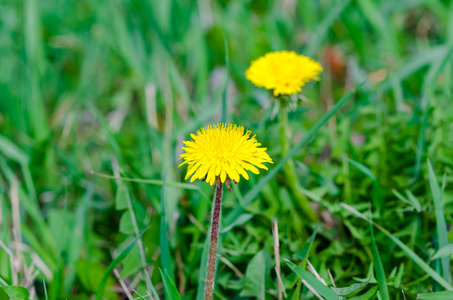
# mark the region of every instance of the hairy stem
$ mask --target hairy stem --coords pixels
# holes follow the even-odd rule
[[[318,217],[316,213],[313,209],[308,198],[304,195],[303,190],[298,180],[296,173],[293,159],[289,159],[283,168],[284,170],[286,183],[291,190],[299,205],[302,209],[303,213],[310,221],[314,222],[318,222]],[[280,128],[279,128],[281,148],[282,148],[282,156],[286,156],[289,152],[289,148],[287,138],[288,116],[286,107],[286,103],[284,99],[280,99],[280,109],[279,122]]]
[[[219,227],[221,212],[222,197],[223,191],[223,183],[218,180],[216,184],[216,189],[214,205],[212,216],[211,227],[211,232],[209,252],[205,284],[205,295],[204,299],[209,300],[213,299],[214,287],[215,279],[216,263],[218,243]]]

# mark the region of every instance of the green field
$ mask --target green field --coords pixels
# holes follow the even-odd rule
[[[222,122],[241,125],[253,132],[274,162],[257,175],[252,173],[224,194],[215,294],[214,299],[341,299],[367,300],[453,299],[451,260],[453,253],[453,1],[429,0],[224,0],[220,1],[202,0],[90,0],[70,1],[40,0],[0,1],[0,299],[203,299],[213,191],[207,182],[185,180],[186,166],[178,167],[184,141],[202,127]],[[291,50],[320,62],[324,69],[319,80],[308,83],[288,107],[287,150],[281,148],[279,107],[271,92],[254,86],[243,74],[252,61],[270,51]],[[288,176],[288,162],[292,165],[295,177]],[[302,207],[309,201],[315,214]],[[334,288],[353,286],[346,291]]]

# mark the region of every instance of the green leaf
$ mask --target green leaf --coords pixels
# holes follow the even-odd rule
[[[289,260],[285,259],[285,260],[287,264],[293,271],[297,275],[303,280],[304,280],[314,289],[322,296],[328,300],[338,300],[338,295],[308,272],[297,266]]]
[[[115,199],[115,208],[118,210],[123,210],[128,208],[129,198],[129,192],[125,184],[121,183],[118,186]]]
[[[428,174],[431,191],[433,198],[434,210],[436,218],[436,225],[438,241],[438,247],[439,249],[448,245],[448,237],[447,228],[443,206],[442,194],[436,178],[436,176],[429,160],[427,161],[428,169]],[[450,260],[449,256],[443,256],[441,259],[441,263],[443,272],[443,276],[446,281],[450,283]]]
[[[345,297],[353,297],[366,287],[369,282],[371,278],[371,274],[370,274],[365,282],[357,283],[354,284],[348,287],[340,288],[331,287],[331,288],[338,296]]]
[[[247,266],[245,277],[244,286],[239,296],[254,296],[261,300],[265,300],[265,285],[266,263],[263,249],[254,256]]]
[[[134,208],[124,212],[120,219],[120,224],[119,228],[120,232],[127,234],[135,234],[136,229],[141,230],[145,228],[146,211],[142,204],[138,202],[134,202],[132,205]]]
[[[96,292],[101,282],[106,271],[105,266],[98,262],[89,261],[85,260],[79,260],[75,265],[78,280],[80,280],[84,289],[90,292]],[[109,276],[106,282],[106,286],[111,286],[115,284],[111,276]],[[106,293],[105,291],[103,297],[106,297]]]
[[[25,288],[20,286],[1,286],[1,287],[6,294],[13,300],[28,300],[30,295],[29,291]]]
[[[137,243],[132,249],[129,254],[125,257],[121,263],[121,277],[123,278],[127,278],[127,277],[136,275],[138,271],[142,268],[142,264],[140,250],[139,243]],[[122,248],[123,244],[122,245],[121,243],[120,248]]]
[[[446,291],[442,292],[430,293],[422,294],[418,294],[417,296],[417,300],[442,300],[453,299],[453,292],[451,291]]]

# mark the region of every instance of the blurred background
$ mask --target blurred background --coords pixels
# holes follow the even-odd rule
[[[159,268],[165,269],[184,299],[195,299],[203,274],[199,274],[209,220],[212,191],[206,182],[185,183],[185,168],[176,169],[183,141],[199,128],[219,122],[223,113],[228,121],[251,129],[276,163],[282,158],[278,142],[278,118],[275,104],[268,91],[254,87],[243,75],[251,61],[270,51],[293,50],[321,62],[324,68],[319,81],[304,86],[301,100],[290,108],[292,146],[346,93],[362,82],[362,90],[294,157],[299,179],[321,218],[309,258],[315,269],[329,282],[329,271],[337,286],[347,286],[368,275],[373,259],[369,225],[339,204],[343,202],[366,214],[372,209],[373,220],[392,233],[445,278],[450,280],[449,270],[442,273],[439,260],[429,260],[441,244],[452,240],[452,230],[440,242],[425,159],[430,158],[443,192],[443,214],[450,225],[452,221],[453,114],[452,99],[453,1],[427,0],[351,0],[199,1],[95,0],[65,1],[46,0],[0,1],[0,256],[0,283],[23,286],[30,290],[32,299],[45,299],[44,282],[50,299],[88,299],[99,290],[103,275],[108,273],[104,298],[117,299],[147,297],[151,282],[160,296],[164,292]],[[280,171],[235,219],[229,214],[264,174],[254,175],[225,193],[224,220],[217,284],[218,299],[253,298],[278,299],[271,220],[278,220],[281,257],[298,263],[315,225],[305,220]],[[401,289],[408,299],[415,299],[417,293],[443,289],[383,232],[374,230],[392,299],[403,299]],[[289,298],[317,299],[306,287],[301,288],[288,266],[282,265],[282,282]],[[377,284],[371,280],[364,299],[375,299]],[[132,240],[134,246],[123,260],[122,254]],[[114,261],[115,271],[106,268]],[[140,240],[135,238],[147,227]]]

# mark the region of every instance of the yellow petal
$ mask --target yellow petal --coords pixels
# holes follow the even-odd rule
[[[195,134],[191,134],[192,141],[185,141],[184,153],[179,158],[183,161],[178,167],[187,164],[186,180],[190,177],[191,183],[196,179],[203,179],[206,175],[206,181],[213,185],[218,176],[223,183],[228,177],[237,182],[243,177],[248,180],[249,178],[247,169],[256,174],[260,173],[257,168],[267,169],[264,163],[272,161],[266,152],[266,148],[260,147],[262,145],[256,141],[255,135],[251,136],[251,132],[240,126],[229,124],[215,124],[201,129]]]

